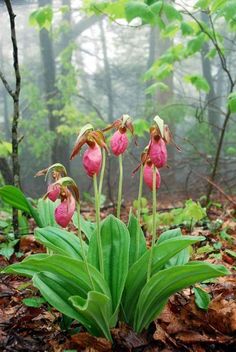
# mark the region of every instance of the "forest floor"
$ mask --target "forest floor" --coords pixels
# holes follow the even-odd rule
[[[225,265],[231,272],[230,276],[224,277],[207,284],[205,288],[212,298],[208,311],[201,310],[195,305],[194,296],[192,289],[187,289],[173,296],[159,318],[153,323],[148,332],[141,335],[135,334],[129,327],[124,325],[112,330],[114,345],[102,338],[95,338],[85,332],[78,323],[73,323],[69,331],[64,328],[60,313],[49,308],[47,304],[40,301],[37,291],[31,286],[28,279],[17,276],[0,275],[0,351],[48,352],[97,351],[101,352],[116,351],[132,351],[139,352],[143,351],[178,352],[190,351],[194,352],[223,351],[236,351],[236,231],[235,210],[228,204],[220,208],[213,206],[208,210],[208,217],[213,225],[219,223],[218,227],[195,226],[191,231],[191,235],[203,235],[206,239],[201,245],[202,250],[194,251],[194,260],[202,260]],[[23,253],[23,257],[44,251],[43,247],[36,242],[32,234],[21,238],[19,245],[19,251]],[[0,268],[19,260],[14,253],[9,261],[0,256]],[[104,209],[102,216],[104,216],[113,209]],[[128,211],[123,208],[123,216],[127,216]],[[183,227],[182,231],[189,234],[189,230]],[[84,212],[87,216],[89,208]]]

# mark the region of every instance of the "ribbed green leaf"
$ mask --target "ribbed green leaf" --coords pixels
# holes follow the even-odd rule
[[[97,269],[90,265],[88,265],[89,273],[91,277],[92,283],[89,276],[86,265],[83,261],[58,255],[36,254],[38,255],[33,255],[25,259],[21,262],[16,264],[13,264],[4,269],[4,273],[10,273],[19,274],[25,276],[32,277],[36,273],[46,271],[56,275],[59,277],[63,276],[78,286],[76,294],[86,298],[88,292],[95,289],[96,291],[104,293],[106,295],[110,296],[110,291],[105,281],[102,276]]]
[[[101,233],[102,249],[104,261],[104,277],[107,282],[111,292],[114,315],[116,313],[119,306],[125,283],[128,271],[129,259],[129,253],[130,237],[127,228],[123,222],[111,215],[109,215],[103,222],[101,225]],[[99,268],[98,261],[98,255],[96,237],[96,233],[94,233],[89,244],[88,259],[93,266]]]
[[[44,228],[39,228],[35,230],[35,238],[44,245],[48,248],[52,250],[55,254],[59,254],[67,256],[78,259],[83,259],[82,255],[82,251],[79,238],[75,234],[62,229],[48,226]],[[86,253],[87,251],[87,245],[83,240],[83,245]]]
[[[84,218],[81,214],[80,217],[80,221],[81,231],[84,233],[88,240],[90,240],[95,230],[96,226],[97,225],[93,223],[84,219]],[[73,222],[76,227],[78,228],[78,215],[76,214],[74,214],[73,218]]]
[[[34,275],[32,280],[35,287],[38,288],[40,292],[47,301],[54,307],[59,311],[67,316],[72,318],[78,321],[83,324],[86,328],[90,328],[90,322],[81,315],[79,313],[73,306],[69,299],[70,297],[78,294],[78,285],[66,278],[62,276],[55,275],[51,273],[47,272],[41,272]]]
[[[122,300],[123,307],[125,314],[127,323],[132,324],[134,318],[134,314],[135,310],[139,297],[141,291],[146,282],[147,278],[147,271],[150,251],[148,251],[130,268],[126,282],[125,286],[124,293]],[[159,244],[154,247],[153,252],[152,275],[156,274],[159,270],[163,269],[164,266],[169,260],[171,258],[188,246],[204,239],[204,237],[184,236],[180,238],[172,238],[163,242]]]
[[[129,266],[130,266],[140,258],[147,250],[146,245],[146,241],[143,232],[139,223],[138,222],[137,218],[132,214],[129,220],[128,226],[128,230],[130,235],[130,240],[129,261]]]
[[[30,214],[35,220],[38,226],[42,227],[42,225],[38,215],[37,209],[34,208],[31,204],[29,200],[28,200],[20,189],[14,186],[8,185],[7,185],[0,188],[0,196],[4,202],[8,203],[10,205],[14,208],[21,210]]]
[[[189,260],[189,248],[186,248],[184,249],[173,257],[165,264],[165,268],[172,266],[186,264]],[[159,244],[171,238],[182,237],[182,233],[180,228],[175,229],[169,230],[168,230],[161,234],[157,242],[157,244]]]
[[[207,263],[201,263],[197,262],[194,263],[173,267],[163,270],[152,276],[143,288],[139,298],[135,313],[134,326],[135,331],[140,332],[152,322],[160,313],[163,308],[163,305],[171,295],[180,290],[201,281],[212,278],[227,275],[229,272],[224,266]]]
[[[78,296],[72,296],[69,300],[80,314],[85,319],[89,321],[91,326],[88,330],[95,336],[105,336],[107,339],[112,340],[109,327],[109,322],[111,318],[112,312],[112,308],[111,299],[107,296],[98,292],[90,291],[86,300]]]
[[[53,202],[49,199],[42,199],[42,198],[38,200],[38,205],[37,207],[39,215],[42,225],[42,227],[52,226],[60,228],[59,227],[59,226],[56,222],[54,213],[56,208],[60,202],[60,201]]]

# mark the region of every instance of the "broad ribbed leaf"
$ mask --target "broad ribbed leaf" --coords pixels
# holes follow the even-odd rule
[[[112,312],[112,305],[111,299],[107,296],[98,292],[90,291],[86,300],[78,296],[72,296],[69,300],[73,305],[79,313],[85,319],[89,321],[91,326],[88,330],[95,336],[105,336],[107,339],[112,340],[109,327],[109,322],[111,318]]]
[[[150,251],[147,251],[130,269],[128,275],[125,286],[124,293],[122,300],[123,307],[125,314],[126,318],[126,322],[132,324],[133,322],[135,309],[139,298],[139,295],[146,282],[147,278],[147,271],[150,253]],[[162,242],[154,247],[153,252],[152,275],[156,274],[160,270],[162,269],[169,260],[171,258],[188,246],[204,239],[204,237],[185,236],[178,238],[172,238]]]
[[[84,219],[84,218],[81,214],[80,216],[80,221],[81,231],[84,233],[88,240],[90,240],[95,230],[96,226],[96,224]],[[74,225],[78,228],[78,215],[76,214],[74,214],[73,219],[72,217]]]
[[[75,234],[62,229],[48,226],[44,228],[39,228],[35,230],[35,238],[49,249],[53,250],[54,253],[63,255],[78,259],[83,259],[82,255],[82,251],[79,238]],[[83,241],[84,250],[87,252],[87,244]]]
[[[137,218],[132,214],[129,220],[128,226],[128,230],[130,235],[130,240],[129,261],[129,266],[130,266],[140,258],[147,250],[146,245],[146,241],[143,232],[139,223],[138,222]]]
[[[42,227],[42,226],[37,210],[31,204],[29,200],[28,200],[20,189],[14,186],[8,185],[7,185],[0,188],[0,196],[4,202],[8,203],[10,205],[14,208],[21,210],[30,214],[35,220],[38,226]]]
[[[47,272],[41,272],[34,275],[32,280],[35,287],[38,288],[40,292],[47,301],[54,307],[59,311],[67,316],[72,318],[78,321],[83,324],[86,328],[90,328],[90,322],[81,315],[79,313],[73,306],[69,299],[70,297],[78,294],[78,285],[66,278],[62,276],[55,275],[51,273]]]
[[[42,227],[52,226],[60,228],[59,227],[59,226],[56,222],[54,213],[56,208],[60,202],[60,201],[53,202],[49,199],[39,199],[38,202],[38,207],[37,205],[39,215],[42,225]]]
[[[76,294],[86,298],[89,291],[94,290],[104,293],[106,295],[110,296],[110,291],[105,281],[102,276],[97,269],[90,265],[88,265],[88,271],[86,265],[83,261],[58,255],[36,254],[24,259],[21,263],[13,264],[4,269],[4,273],[10,273],[19,274],[25,276],[32,277],[36,273],[46,271],[58,276],[59,277],[63,276],[72,282],[77,286],[77,290]],[[90,279],[89,274],[91,275],[92,283]]]
[[[151,277],[151,278],[142,289],[135,312],[134,327],[135,331],[140,332],[152,322],[160,313],[163,308],[164,304],[171,295],[193,284],[212,278],[227,275],[229,272],[224,266],[207,263],[201,263],[198,262],[169,268],[161,271]]]
[[[107,282],[111,292],[113,309],[114,314],[116,313],[119,306],[125,283],[128,271],[129,259],[129,253],[130,237],[127,228],[123,222],[111,215],[109,215],[103,222],[101,225],[101,233],[102,249],[104,261],[104,277]],[[96,237],[96,231],[90,241],[88,254],[88,258],[91,264],[98,268],[99,268],[98,261],[98,255]]]
[[[165,268],[172,266],[186,264],[189,260],[190,255],[189,254],[189,248],[186,248],[184,249],[173,257],[165,264]],[[157,244],[159,244],[171,238],[181,237],[182,235],[181,229],[179,228],[176,229],[168,230],[161,234],[157,242]]]

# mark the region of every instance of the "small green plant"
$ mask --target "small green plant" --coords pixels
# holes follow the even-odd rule
[[[157,208],[156,191],[160,187],[161,177],[159,171],[167,161],[166,143],[170,141],[170,133],[168,128],[160,118],[156,117],[150,131],[150,142],[141,157],[140,172],[140,182],[137,205],[137,217],[131,213],[127,224],[120,220],[120,210],[122,190],[122,175],[123,171],[122,158],[120,158],[120,179],[118,191],[117,217],[109,215],[101,222],[100,215],[100,200],[102,189],[107,145],[103,131],[96,130],[90,125],[86,125],[79,134],[71,156],[71,159],[78,154],[83,144],[88,144],[83,156],[83,164],[88,176],[93,179],[96,215],[96,224],[83,220],[80,211],[79,189],[73,180],[67,176],[64,167],[58,164],[53,165],[47,169],[40,171],[38,175],[46,174],[52,181],[49,185],[45,196],[47,212],[40,210],[40,202],[37,210],[21,195],[17,201],[4,190],[4,199],[16,207],[18,203],[35,217],[39,226],[35,231],[35,238],[47,248],[47,254],[31,255],[19,263],[11,265],[5,269],[4,273],[19,274],[31,278],[34,287],[38,288],[44,299],[69,319],[79,321],[91,334],[112,340],[111,329],[117,325],[119,321],[124,321],[139,333],[148,328],[150,324],[161,312],[172,294],[198,282],[228,274],[227,270],[224,266],[201,262],[190,261],[190,246],[206,238],[199,236],[183,236],[179,228],[162,233],[158,239],[156,226]],[[144,234],[140,224],[140,219],[142,204],[142,192],[143,180],[152,192],[153,203],[152,226],[152,247],[147,248]],[[117,127],[112,144],[113,152],[123,154],[127,147],[127,138],[121,135],[126,133],[127,121],[122,117],[115,126]],[[203,211],[191,200],[182,211],[186,217],[196,220],[202,216]],[[77,228],[77,235],[65,229],[72,219]],[[61,227],[49,223],[52,206],[53,202],[55,222]],[[98,183],[97,177],[101,169],[101,176]],[[11,195],[15,190],[10,188]],[[43,224],[51,225],[43,228]],[[82,231],[87,238],[82,237]]]

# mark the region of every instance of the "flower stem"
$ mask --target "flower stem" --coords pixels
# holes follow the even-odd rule
[[[117,209],[117,218],[120,218],[121,207],[122,195],[123,176],[123,167],[122,158],[122,154],[120,154],[119,157],[119,181],[118,192]]]
[[[143,181],[143,174],[144,168],[143,164],[141,164],[140,173],[139,187],[138,198],[138,208],[137,215],[138,223],[140,223],[141,212],[142,206],[141,202],[142,198]]]
[[[151,246],[149,259],[147,273],[147,281],[149,281],[151,274],[152,267],[153,255],[154,246],[156,241],[156,212],[157,208],[156,189],[156,168],[153,164],[153,187],[152,192],[153,200],[152,198],[153,204],[153,214],[152,223],[153,221],[152,228],[152,242]]]
[[[104,266],[103,257],[102,246],[100,228],[100,199],[99,195],[97,182],[97,178],[96,173],[93,177],[94,190],[95,200],[96,215],[97,233],[97,237],[98,255],[100,271],[103,276],[104,276]]]
[[[102,148],[102,165],[100,177],[99,184],[99,194],[101,200],[101,198],[102,190],[104,177],[106,162],[106,153],[104,148]]]
[[[77,202],[77,210],[78,228],[78,235],[80,242],[82,252],[82,256],[85,264],[86,266],[87,272],[92,286],[95,291],[94,283],[93,283],[91,275],[89,270],[88,263],[85,252],[83,239],[82,238],[81,230],[80,215],[80,204],[81,203]]]

